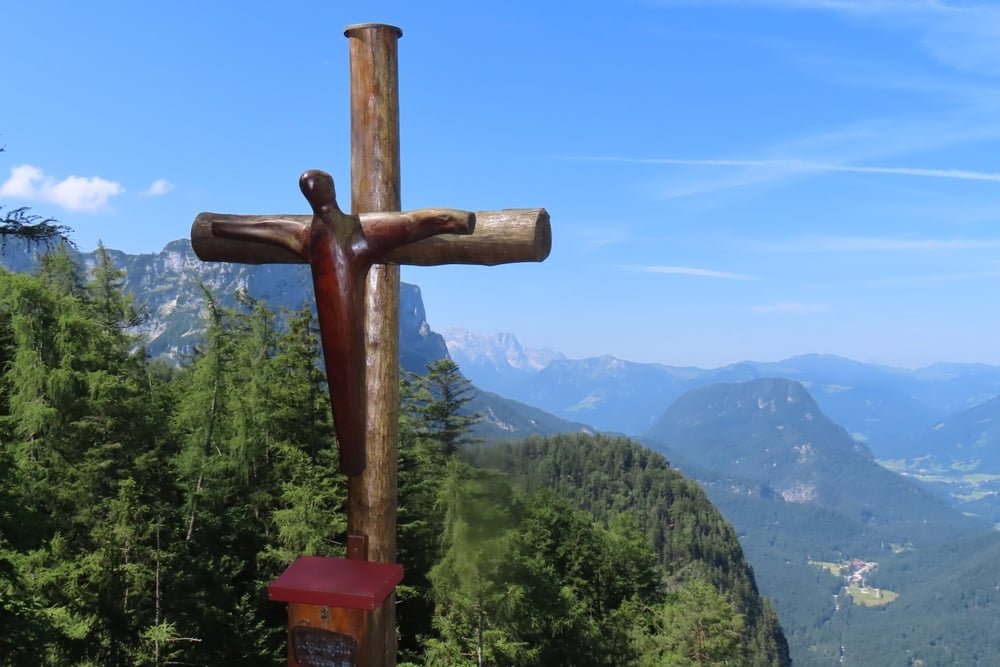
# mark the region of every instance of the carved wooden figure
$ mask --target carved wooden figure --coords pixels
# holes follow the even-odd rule
[[[340,449],[341,469],[349,476],[358,475],[365,467],[365,415],[364,285],[370,267],[398,247],[440,233],[472,233],[475,217],[471,212],[443,209],[433,209],[375,216],[364,230],[358,217],[344,214],[337,205],[333,180],[325,171],[309,170],[300,177],[300,187],[315,213],[308,224],[288,219],[265,219],[252,222],[222,221],[212,224],[212,232],[217,237],[257,242],[282,248],[293,253],[311,266],[334,423]]]
[[[364,293],[366,276],[373,263],[437,264],[442,263],[496,264],[513,261],[539,261],[548,254],[552,238],[545,209],[521,209],[480,213],[482,231],[468,240],[442,240],[436,243],[414,243],[439,234],[471,235],[477,226],[477,214],[462,210],[437,208],[400,212],[369,213],[356,216],[345,214],[338,207],[332,178],[323,171],[309,170],[300,176],[300,188],[313,209],[313,216],[241,216],[201,213],[192,226],[192,243],[199,257],[207,261],[232,261],[248,263],[308,263],[311,268],[336,434],[339,442],[342,472],[353,477],[365,469],[366,378]]]

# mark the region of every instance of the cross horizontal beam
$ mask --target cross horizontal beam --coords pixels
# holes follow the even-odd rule
[[[543,207],[475,212],[475,232],[466,235],[442,234],[399,247],[380,259],[381,263],[427,266],[449,264],[493,265],[544,260],[550,252],[552,239],[549,214]],[[212,232],[237,223],[252,223],[275,221],[308,225],[313,217],[309,215],[237,215],[203,212],[196,217],[191,230],[192,245],[198,257],[204,261],[220,261],[253,264],[280,263],[306,263],[301,257],[289,250],[277,246],[225,237]],[[368,231],[390,219],[410,216],[415,219],[461,213],[452,209],[420,209],[401,213],[363,213],[359,215],[362,231]]]

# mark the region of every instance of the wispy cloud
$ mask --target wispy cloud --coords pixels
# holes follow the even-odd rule
[[[11,175],[0,187],[0,196],[50,202],[72,211],[93,211],[104,207],[111,197],[124,193],[125,189],[120,183],[106,180],[99,177],[86,177],[70,176],[60,181],[46,174],[39,168],[29,165],[21,165],[11,169]]]
[[[175,185],[166,179],[157,179],[151,184],[149,188],[141,193],[145,196],[160,196],[166,194],[176,188]]]
[[[802,314],[826,312],[830,310],[829,304],[809,304],[794,302],[779,302],[774,304],[758,305],[750,308],[754,312],[767,314],[772,313],[779,313]]]
[[[781,252],[888,252],[933,251],[986,250],[1000,249],[1000,239],[925,239],[878,237],[808,237],[774,242],[750,242],[757,249]]]
[[[1000,74],[1000,42],[996,39],[1000,31],[1000,6],[983,1],[978,4],[949,2],[944,0],[662,0],[656,4],[663,6],[730,6],[771,8],[793,10],[833,12],[850,15],[859,19],[879,22],[889,26],[894,30],[906,29],[916,32],[919,36],[915,43],[937,61],[960,70],[990,74]]]
[[[736,280],[759,280],[756,277],[745,274],[733,273],[701,268],[674,266],[652,265],[621,265],[616,268],[628,271],[662,274],[682,275],[689,276]]]
[[[797,159],[747,160],[727,159],[642,158],[609,156],[581,156],[571,159],[595,161],[700,166],[768,168],[788,173],[841,172],[881,174],[996,182],[1000,183],[1000,173],[975,171],[959,169],[934,169],[903,167],[841,165]]]

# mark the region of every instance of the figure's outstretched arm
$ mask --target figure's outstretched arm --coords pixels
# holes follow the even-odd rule
[[[364,231],[368,250],[374,263],[381,261],[386,255],[399,247],[437,235],[446,233],[467,235],[473,233],[475,228],[475,213],[468,211],[443,208],[430,208],[404,212],[366,213]]]
[[[251,222],[222,220],[212,222],[211,231],[214,236],[235,240],[259,243],[282,248],[292,252],[306,262],[310,262],[309,249],[309,224],[297,220],[283,219],[264,219]]]

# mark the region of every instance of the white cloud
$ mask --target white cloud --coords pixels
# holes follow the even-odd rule
[[[806,304],[794,302],[778,302],[778,303],[754,306],[750,310],[760,313],[791,313],[796,314],[826,312],[830,310],[829,304]]]
[[[857,166],[832,164],[798,159],[750,160],[716,159],[646,158],[610,157],[591,157],[574,158],[581,160],[698,166],[744,167],[778,170],[787,174],[818,172],[844,172],[882,174],[996,182],[1000,182],[1000,173],[974,171],[959,169],[932,169],[903,167]]]
[[[149,188],[142,193],[145,196],[158,196],[163,195],[175,189],[175,185],[166,179],[157,179],[151,184]]]
[[[757,280],[757,278],[749,275],[697,268],[690,267],[651,265],[622,265],[617,268],[623,270],[650,273],[681,275],[727,279],[736,280]]]
[[[93,211],[104,207],[110,198],[126,191],[120,183],[106,180],[99,177],[86,177],[70,176],[60,181],[46,174],[40,169],[31,165],[21,165],[11,169],[11,177],[0,186],[0,196],[12,197],[49,202],[73,211]]]

